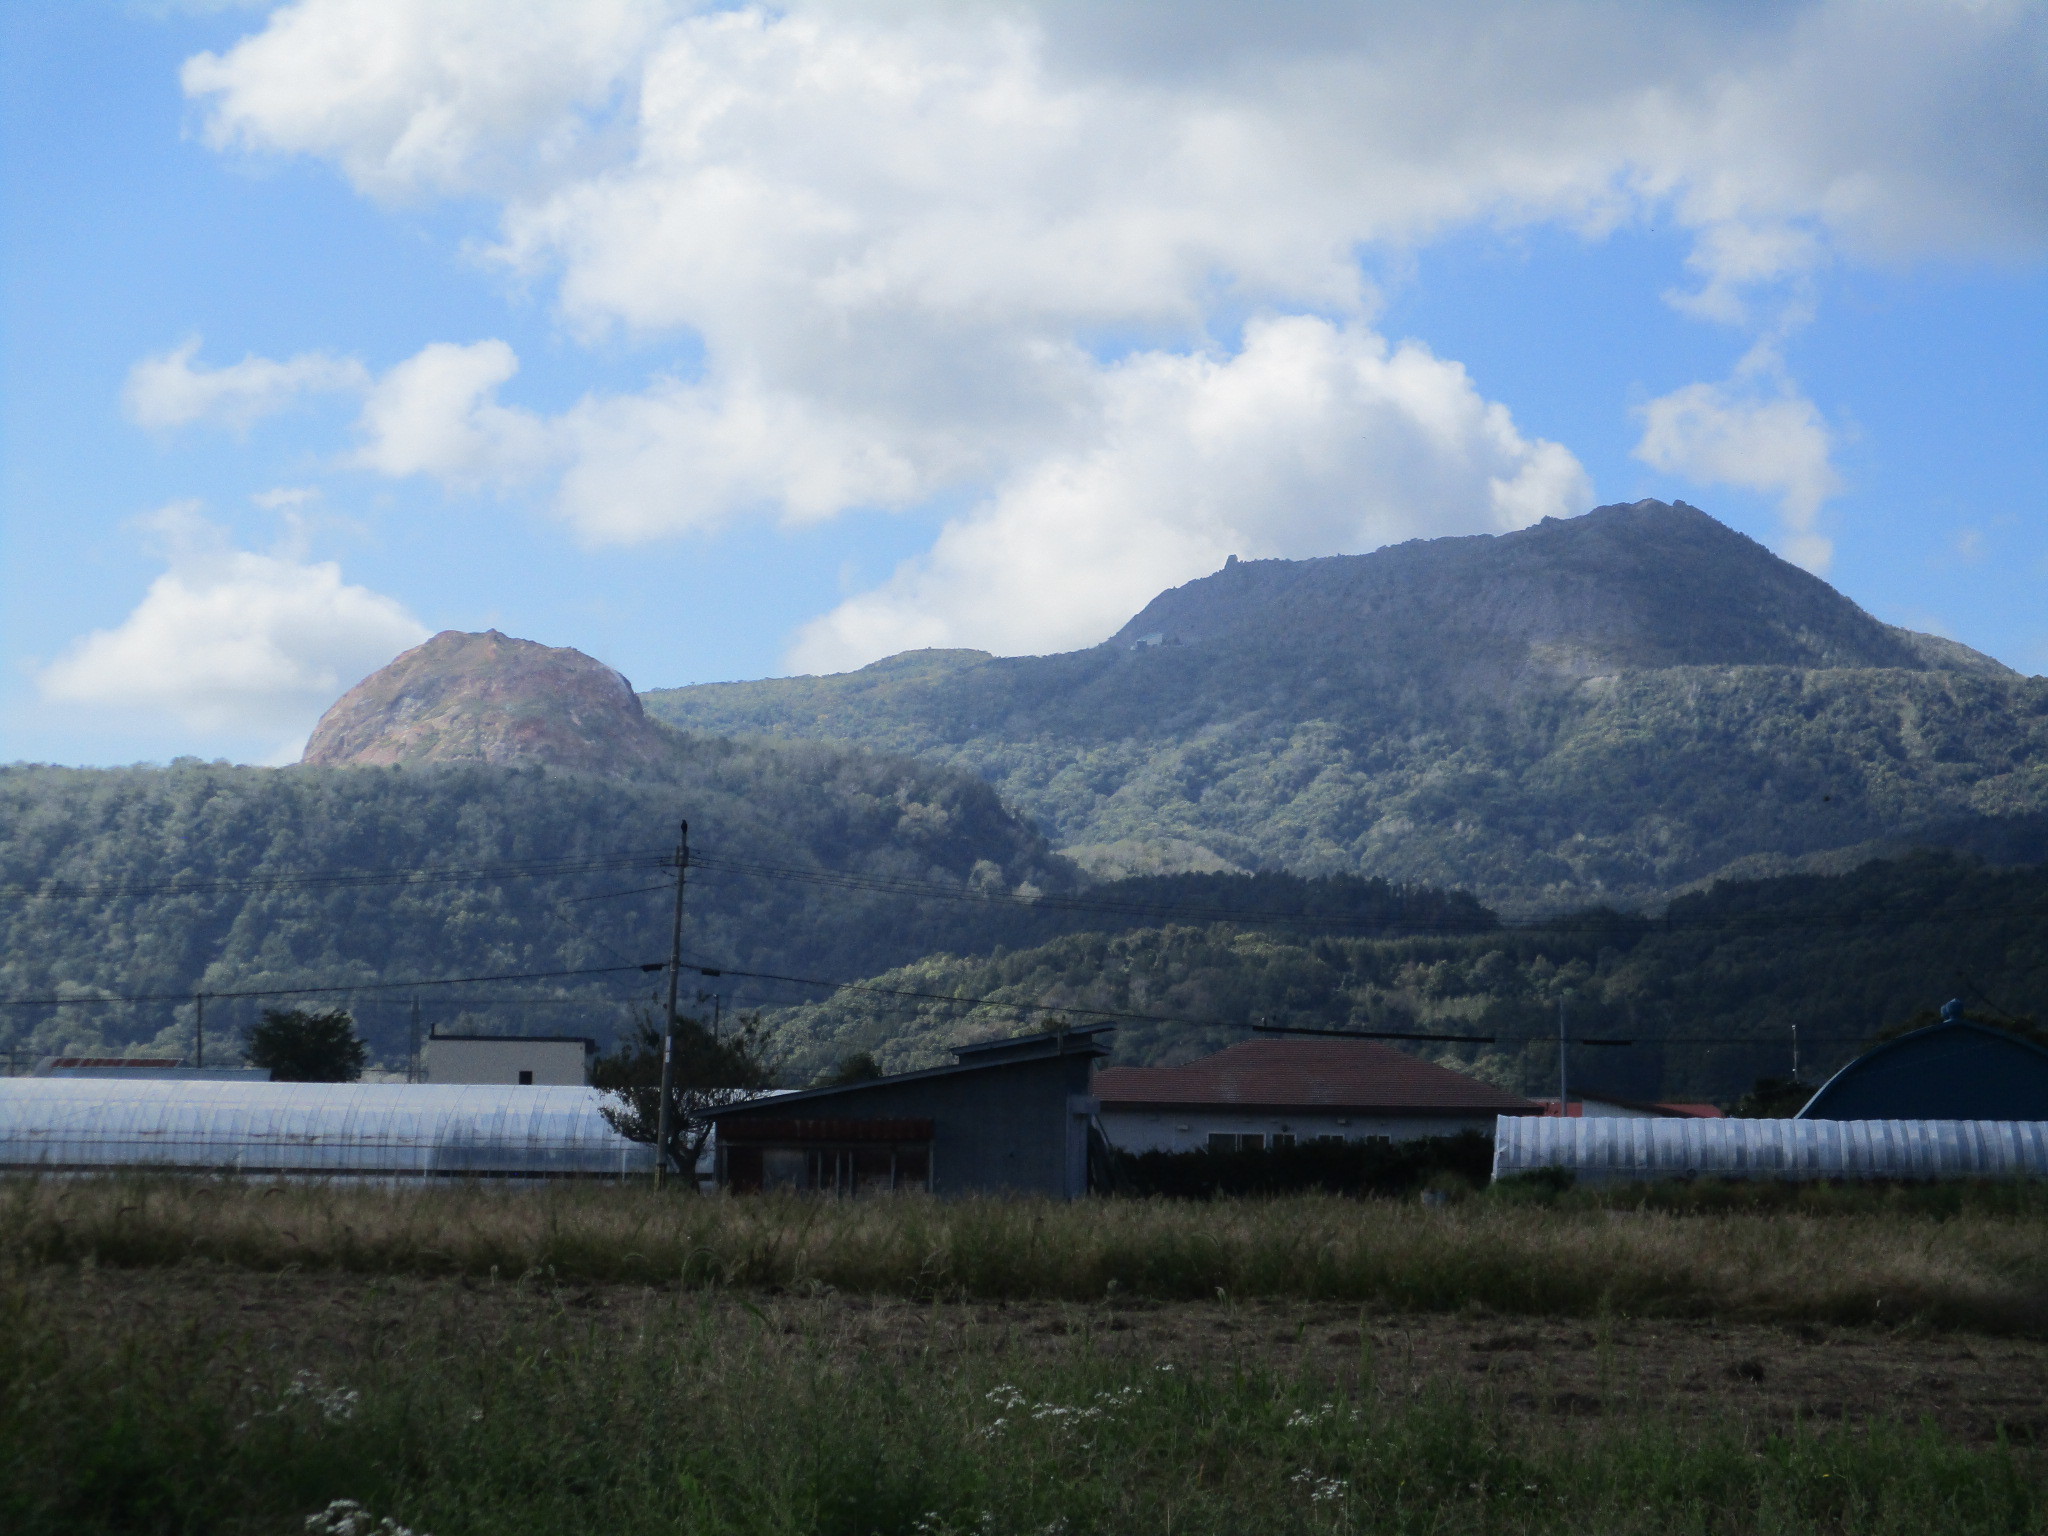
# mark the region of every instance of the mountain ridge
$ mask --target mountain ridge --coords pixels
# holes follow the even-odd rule
[[[907,652],[851,673],[649,691],[648,713],[681,727],[725,734],[844,740],[980,772],[1085,868],[1278,868],[1463,885],[1511,912],[1575,901],[1655,902],[1755,854],[1797,857],[1964,820],[2048,810],[2048,681],[2026,678],[1968,648],[1884,624],[1820,581],[1692,507],[1639,501],[1505,535],[1430,541],[1311,562],[1241,562],[1160,595],[1100,646],[1039,658],[956,651]]]
[[[1709,665],[1968,671],[2013,677],[2010,668],[1969,648],[1885,624],[1812,575],[1688,504],[1645,501],[1600,507],[1573,519],[1550,518],[1514,533],[1409,541],[1361,555],[1230,562],[1220,571],[1161,593],[1105,643],[1130,645],[1145,637],[1186,643],[1283,641],[1302,615],[1341,606],[1363,626],[1377,622],[1453,635],[1461,658],[1525,647],[1530,661],[1573,676],[1609,670]]]

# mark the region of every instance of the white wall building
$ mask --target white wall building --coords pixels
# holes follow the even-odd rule
[[[435,1084],[492,1084],[514,1086],[586,1086],[590,1079],[590,1066],[598,1051],[596,1041],[583,1037],[555,1036],[487,1036],[435,1034],[424,1043],[422,1065],[424,1081]]]
[[[1185,1066],[1162,1068],[1107,1068],[1092,1081],[1103,1132],[1110,1144],[1126,1152],[1252,1149],[1324,1139],[1412,1138],[1450,1135],[1469,1130],[1492,1134],[1497,1115],[1541,1115],[1543,1106],[1377,1042],[1293,1038],[1249,1040]]]

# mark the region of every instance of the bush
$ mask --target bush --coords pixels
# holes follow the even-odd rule
[[[269,1070],[275,1082],[353,1082],[361,1079],[366,1059],[366,1046],[356,1033],[352,1015],[343,1009],[320,1012],[301,1009],[264,1011],[261,1021],[250,1031],[244,1053],[253,1066]]]

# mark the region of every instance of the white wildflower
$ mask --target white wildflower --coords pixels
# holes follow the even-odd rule
[[[353,1417],[360,1400],[360,1393],[355,1390],[329,1386],[317,1372],[301,1369],[280,1395],[280,1410],[293,1400],[309,1401],[329,1423],[345,1422]]]
[[[1347,1480],[1322,1477],[1309,1468],[1302,1468],[1290,1478],[1290,1482],[1306,1490],[1313,1504],[1340,1502],[1348,1493],[1349,1485]]]
[[[324,1510],[308,1517],[305,1522],[305,1529],[314,1536],[423,1536],[389,1517],[375,1518],[359,1501],[340,1499],[334,1501]]]
[[[1036,1421],[1051,1422],[1062,1428],[1072,1428],[1081,1423],[1097,1420],[1103,1417],[1103,1410],[1098,1408],[1061,1405],[1054,1403],[1040,1403],[1033,1405],[1031,1417]]]
[[[1024,1405],[1026,1397],[1016,1386],[1002,1383],[986,1394],[986,1400],[1002,1409],[1015,1409]]]

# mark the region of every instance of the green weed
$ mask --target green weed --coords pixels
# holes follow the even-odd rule
[[[2003,1445],[1965,1446],[1923,1427],[1768,1427],[1728,1413],[1702,1426],[1641,1413],[1588,1424],[1517,1419],[1483,1393],[1436,1387],[1417,1396],[1350,1379],[1074,1351],[1055,1359],[1020,1351],[1001,1327],[873,1345],[771,1304],[735,1310],[674,1290],[609,1316],[552,1289],[415,1285],[381,1311],[327,1294],[329,1315],[264,1334],[233,1304],[195,1318],[98,1312],[80,1300],[92,1283],[49,1271],[0,1286],[0,1525],[13,1534],[314,1532],[318,1536],[538,1536],[572,1532],[852,1536],[1008,1536],[1013,1533],[1475,1532],[2007,1532],[2039,1529],[2048,1501],[2038,1464]]]

